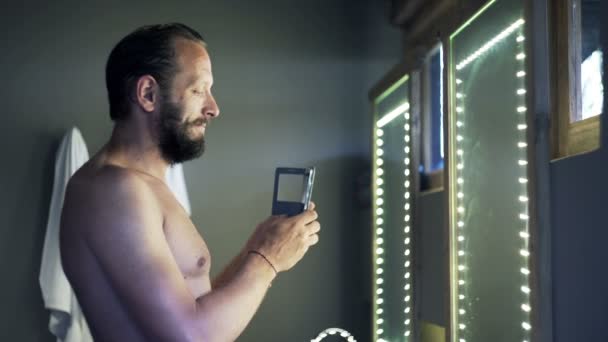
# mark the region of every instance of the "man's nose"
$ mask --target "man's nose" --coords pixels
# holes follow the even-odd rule
[[[215,100],[211,95],[207,104],[204,108],[204,115],[207,117],[212,117],[214,118],[220,115],[220,110]]]

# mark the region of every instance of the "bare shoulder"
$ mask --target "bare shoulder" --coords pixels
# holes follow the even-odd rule
[[[125,168],[109,165],[94,168],[85,164],[82,168],[78,170],[70,180],[68,184],[68,190],[73,189],[100,192],[107,195],[119,194],[123,191],[144,191],[145,180],[138,173]]]
[[[123,226],[145,212],[151,220],[156,217],[162,221],[162,215],[153,192],[148,183],[139,173],[118,167],[106,166],[96,169],[85,166],[70,179],[66,191],[62,216],[62,230],[67,230],[77,234],[94,234],[101,229],[106,232],[110,232],[114,227]]]

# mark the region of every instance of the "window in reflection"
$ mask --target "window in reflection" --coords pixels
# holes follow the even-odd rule
[[[422,77],[422,117],[421,142],[420,146],[421,152],[421,160],[419,169],[421,175],[420,184],[421,191],[437,189],[443,187],[443,181],[444,155],[443,126],[443,53],[441,45],[437,45],[427,56],[424,62]]]
[[[600,4],[599,0],[580,0],[581,34],[581,85],[582,107],[580,121],[601,114],[603,110],[603,67],[602,65],[603,53],[600,43],[600,13],[599,8]],[[579,6],[576,0],[572,6]],[[578,13],[574,11],[575,16]]]

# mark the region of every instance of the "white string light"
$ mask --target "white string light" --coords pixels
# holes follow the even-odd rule
[[[404,156],[403,163],[405,180],[402,186],[404,190],[403,197],[405,201],[403,221],[404,242],[404,272],[403,276],[404,286],[403,310],[405,327],[403,333],[408,339],[412,332],[411,324],[412,320],[412,290],[411,249],[411,184],[410,173],[411,156],[410,156],[412,136],[409,110],[410,106],[408,102],[404,102],[379,119],[376,124],[375,137],[375,148],[376,154],[374,167],[375,171],[374,176],[376,186],[374,204],[375,219],[374,256],[375,260],[374,265],[375,286],[374,297],[375,306],[374,315],[374,334],[376,342],[386,342],[384,334],[386,321],[383,317],[384,310],[383,306],[385,302],[381,295],[385,293],[383,286],[385,280],[381,277],[385,272],[382,266],[385,259],[383,255],[385,240],[383,236],[385,231],[383,227],[384,221],[383,216],[385,212],[383,207],[386,203],[384,197],[385,191],[383,187],[385,174],[383,158],[385,143],[382,138],[385,133],[382,128],[397,118],[404,118],[403,130]]]
[[[528,264],[530,254],[528,246],[528,240],[530,236],[528,232],[528,217],[527,172],[527,153],[526,133],[528,128],[526,120],[525,57],[525,38],[523,34],[524,19],[518,19],[472,54],[456,65],[456,71],[461,70],[515,32],[519,32],[516,37],[517,49],[515,59],[519,65],[515,77],[520,84],[516,92],[518,102],[513,112],[518,115],[519,121],[516,126],[517,131],[520,135],[517,145],[520,155],[517,161],[519,173],[518,181],[521,187],[521,193],[517,199],[522,208],[519,217],[524,229],[518,232],[522,239],[523,245],[519,252],[523,260],[520,271],[524,284],[520,287],[525,300],[521,307],[525,317],[521,325],[525,335],[524,340],[529,340],[532,327],[529,315],[531,311],[529,279],[530,271]],[[464,125],[466,112],[465,101],[467,95],[464,90],[462,77],[456,74],[455,83],[455,152],[455,192],[456,221],[458,232],[456,238],[455,280],[458,285],[455,290],[458,300],[455,304],[454,312],[464,317],[467,304],[463,302],[467,297],[465,293],[467,289],[466,275],[467,269],[465,246],[466,242],[466,224],[465,197],[463,188],[465,163],[463,145],[466,141],[466,137],[461,130]],[[456,316],[456,326],[455,337],[460,342],[466,342],[464,336],[467,326]]]
[[[376,148],[376,156],[375,165],[376,169],[375,176],[375,182],[376,186],[375,193],[376,197],[375,204],[375,212],[376,216],[375,223],[375,245],[374,249],[375,253],[375,268],[374,272],[375,276],[375,296],[374,300],[375,306],[375,316],[376,334],[380,335],[383,331],[381,325],[381,318],[384,310],[382,309],[383,299],[381,295],[384,291],[382,285],[384,281],[382,277],[384,260],[383,255],[384,250],[383,227],[383,207],[384,201],[383,197],[384,191],[383,187],[384,182],[382,176],[384,172],[382,167],[384,163],[382,157],[384,152],[382,147],[384,132],[378,124],[375,132],[376,138],[375,142]],[[330,333],[326,331],[320,334],[317,338],[311,341],[315,342],[320,341]]]
[[[338,335],[344,338],[346,341],[351,342],[357,342],[355,338],[347,331],[343,329],[337,328],[328,328],[322,332],[315,338],[310,341],[313,342],[319,342],[331,335]]]
[[[410,173],[410,162],[409,145],[411,134],[411,132],[409,120],[410,116],[408,112],[404,113],[405,120],[404,129],[406,145],[405,152],[404,164],[406,179],[404,186],[405,209],[404,224],[404,236],[405,258],[404,266],[405,270],[404,303],[405,307],[404,311],[405,315],[404,320],[404,336],[409,339],[412,330],[411,325],[412,316],[411,309],[411,303],[410,299],[412,296],[411,286],[412,282],[411,271],[410,241],[411,221],[411,214],[410,210],[411,206],[410,199],[411,195],[409,175]]]
[[[525,39],[522,28],[520,33],[516,39],[517,48],[516,59],[518,62],[518,67],[521,71],[516,75],[520,86],[517,91],[517,97],[520,102],[516,108],[517,116],[520,121],[517,126],[520,135],[518,144],[520,156],[519,164],[520,168],[520,175],[521,193],[518,198],[522,211],[519,215],[523,226],[519,234],[522,238],[522,247],[520,251],[522,258],[522,266],[520,269],[523,281],[522,289],[523,297],[523,301],[521,307],[524,317],[521,324],[524,335],[524,340],[528,341],[531,337],[530,332],[532,328],[531,324],[530,315],[531,310],[530,299],[529,277],[531,272],[529,266],[529,235],[528,231],[529,227],[529,221],[528,206],[529,200],[527,186],[527,135],[527,128],[526,115],[519,115],[527,113],[526,105],[525,70]]]
[[[463,82],[461,78],[456,78],[456,102],[455,106],[456,112],[455,149],[456,153],[455,164],[456,165],[455,172],[457,182],[455,191],[456,195],[457,226],[458,232],[456,244],[457,255],[455,263],[456,265],[456,281],[458,285],[456,290],[459,295],[459,301],[456,307],[461,308],[465,307],[464,302],[465,296],[461,294],[465,290],[463,287],[466,283],[464,279],[466,274],[466,255],[463,247],[466,239],[464,235],[465,228],[464,187],[463,189],[464,182],[463,178],[465,165],[464,160],[465,152],[463,144],[465,140],[461,131],[464,125],[465,111],[466,110],[464,101],[467,94],[463,94],[461,89]],[[457,71],[461,69],[473,60],[472,56],[457,66]],[[465,328],[464,324],[458,323],[459,332],[455,332],[456,336],[462,333]],[[464,309],[460,309],[459,314],[464,315]],[[463,338],[458,341],[464,341]]]
[[[383,320],[382,315],[384,311],[382,305],[384,302],[381,295],[384,291],[382,286],[383,280],[380,275],[383,271],[382,266],[384,262],[383,253],[383,245],[384,241],[382,238],[384,232],[383,225],[384,221],[382,216],[383,212],[382,208],[384,191],[382,187],[383,162],[380,156],[384,153],[379,142],[384,133],[381,127],[395,118],[392,115],[392,113],[399,113],[400,109],[399,107],[390,113],[382,118],[384,120],[382,126],[380,120],[377,124],[376,135],[377,138],[376,143],[377,151],[375,180],[377,185],[376,192],[375,210],[376,216],[376,225],[375,230],[376,234],[375,245],[375,296],[375,308],[374,323],[376,336],[381,336],[384,331],[382,327]],[[316,342],[321,340],[314,341]]]

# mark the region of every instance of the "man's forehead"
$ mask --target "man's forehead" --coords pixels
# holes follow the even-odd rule
[[[206,49],[202,43],[184,39],[178,39],[175,41],[176,61],[181,71],[196,77],[211,77],[211,63],[209,55]]]

